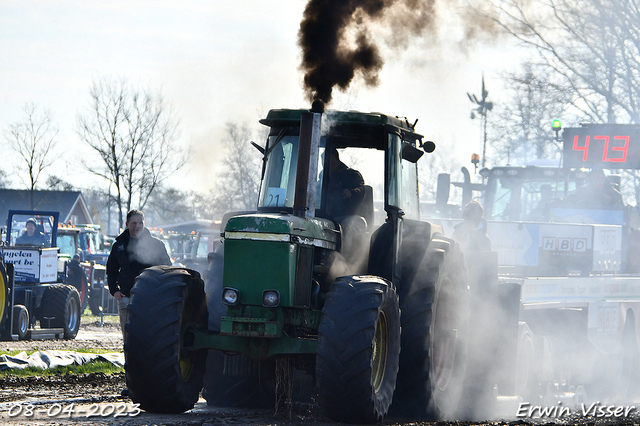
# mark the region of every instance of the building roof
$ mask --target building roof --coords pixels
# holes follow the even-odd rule
[[[65,223],[69,221],[79,224],[89,224],[93,223],[90,213],[80,191],[42,191],[38,190],[33,192],[33,209],[31,206],[30,195],[30,191],[26,190],[0,189],[0,223],[4,224],[8,215],[8,210],[37,210],[56,211],[60,212],[60,222]]]

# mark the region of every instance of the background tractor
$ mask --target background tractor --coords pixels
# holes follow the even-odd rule
[[[35,338],[57,338],[74,339],[78,333],[81,317],[81,304],[79,292],[74,286],[67,285],[65,271],[66,261],[64,256],[60,257],[57,245],[58,219],[59,212],[10,210],[7,221],[6,238],[1,248],[3,261],[3,281],[7,290],[3,300],[7,303],[5,313],[9,318],[2,325],[2,339],[13,340]],[[44,233],[44,245],[20,245],[18,238],[24,231],[25,225],[30,217],[36,220],[36,232]]]

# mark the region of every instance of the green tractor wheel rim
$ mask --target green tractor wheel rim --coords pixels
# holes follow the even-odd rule
[[[387,318],[385,313],[381,312],[379,315],[378,323],[375,336],[373,352],[373,366],[372,370],[373,386],[376,394],[380,389],[384,379],[387,361],[389,346],[389,331]]]

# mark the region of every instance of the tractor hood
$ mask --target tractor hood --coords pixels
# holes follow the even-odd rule
[[[335,250],[339,232],[335,224],[331,220],[320,218],[310,218],[300,217],[288,214],[250,214],[232,217],[227,223],[224,235],[226,239],[244,239],[266,241],[276,241],[298,243],[331,249]]]

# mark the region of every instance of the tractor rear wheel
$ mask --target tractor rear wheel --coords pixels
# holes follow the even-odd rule
[[[316,364],[316,378],[320,405],[332,420],[350,423],[372,423],[380,421],[387,413],[392,400],[398,368],[400,345],[400,315],[398,297],[392,284],[381,278],[370,276],[350,276],[337,279],[327,296],[319,327]]]
[[[444,418],[452,416],[460,400],[465,374],[466,351],[465,336],[467,328],[468,290],[464,273],[463,257],[456,243],[445,239],[433,239],[430,244],[425,257],[420,265],[414,281],[401,290],[400,306],[402,314],[402,346],[397,386],[391,414],[403,417],[426,418]]]
[[[78,293],[75,287],[63,284],[53,284],[47,288],[42,297],[39,316],[41,328],[64,328],[64,339],[74,339],[77,335],[80,325],[81,320],[80,301]]]
[[[194,336],[183,332],[183,327],[192,324],[206,329],[207,315],[203,284],[197,272],[178,267],[164,266],[156,266],[144,270],[136,279],[128,306],[129,318],[125,326],[125,341],[124,346],[126,379],[131,399],[147,411],[161,413],[180,413],[191,409],[198,400],[204,373],[206,351],[186,351],[183,346]]]

